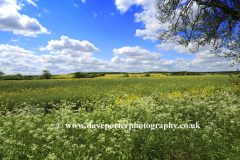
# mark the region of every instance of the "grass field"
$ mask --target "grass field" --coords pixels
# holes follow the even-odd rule
[[[19,81],[0,81],[0,99],[2,115],[0,121],[0,159],[122,159],[171,159],[175,155],[187,159],[230,159],[240,159],[240,120],[240,99],[236,92],[236,88],[229,81],[229,76],[167,76],[156,74],[149,77],[141,77],[142,75],[131,75],[127,78],[120,75],[107,75],[103,77],[80,79],[23,80]],[[200,129],[154,129],[108,129],[83,129],[58,127],[56,123],[67,124],[89,124],[89,122],[97,124],[130,124],[135,122],[139,124],[170,124],[191,124],[200,123]]]

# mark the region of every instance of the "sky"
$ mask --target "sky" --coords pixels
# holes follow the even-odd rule
[[[199,51],[193,54],[188,48],[168,42],[160,45],[155,36],[159,29],[167,29],[170,24],[159,24],[154,15],[157,13],[155,7],[157,0],[47,0],[0,0],[0,70],[7,75],[19,73],[23,75],[40,75],[44,69],[55,75],[73,73],[77,71],[82,72],[135,72],[158,71],[183,71],[196,72],[219,71],[235,71],[238,66],[232,67],[227,66],[231,62],[209,51],[213,46],[209,45],[199,48]],[[193,7],[197,6],[195,3]]]

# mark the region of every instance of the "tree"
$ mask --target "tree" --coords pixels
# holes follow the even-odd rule
[[[73,78],[85,78],[86,74],[81,72],[75,72],[73,76]]]
[[[43,70],[42,78],[43,77],[45,79],[51,79],[52,74],[48,71],[47,70]]]
[[[6,74],[4,73],[0,70],[0,78],[1,80],[1,76]]]
[[[146,73],[145,72],[144,77],[150,77],[150,73]]]
[[[22,79],[22,75],[19,73],[15,75],[14,74],[14,78],[17,80],[21,80]]]
[[[199,47],[208,44],[213,43],[214,51],[210,50],[216,55],[220,57],[224,57],[229,60],[232,58],[240,64],[240,30],[236,34],[235,32],[236,24],[240,28],[239,21],[240,23],[240,1],[234,0],[192,0],[188,0],[182,5],[183,0],[162,0],[157,3],[156,8],[158,13],[160,14],[155,17],[159,20],[160,24],[164,24],[169,23],[170,25],[167,31],[163,30],[159,30],[159,34],[155,36],[160,40],[160,43],[164,43],[170,40],[177,44],[183,45],[186,47],[191,43],[197,46],[195,50],[189,49],[193,53],[198,51]],[[222,51],[222,47],[229,49],[229,52],[224,52],[225,56],[221,55]],[[192,7],[194,2],[196,2],[198,9],[194,11]],[[231,67],[235,65],[235,63],[230,64]],[[181,37],[177,35],[182,34]]]
[[[129,77],[128,73],[125,73],[123,77]]]

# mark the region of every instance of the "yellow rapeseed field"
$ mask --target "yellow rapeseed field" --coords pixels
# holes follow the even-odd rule
[[[137,97],[150,94],[157,91],[161,94],[169,94],[168,98],[180,98],[182,91],[188,91],[190,95],[194,96],[203,93],[214,93],[218,89],[231,85],[228,76],[215,75],[189,76],[167,76],[160,74],[151,74],[151,77],[143,77],[143,74],[129,74],[129,77],[123,77],[123,75],[117,74],[109,74],[102,77],[77,79],[69,78],[73,75],[64,75],[58,77],[67,77],[70,79],[60,79],[38,80],[25,80],[15,81],[11,80],[7,81],[0,81],[0,95],[1,109],[6,110],[12,107],[17,103],[21,102],[28,103],[47,102],[60,103],[60,100],[66,100],[75,101],[81,99],[85,99],[93,100],[95,96],[106,97],[113,91],[118,94],[124,93],[128,94],[127,101],[135,99]],[[237,85],[232,87],[237,89]]]

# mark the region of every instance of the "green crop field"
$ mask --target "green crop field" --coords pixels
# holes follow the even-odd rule
[[[174,157],[197,160],[208,159],[240,159],[240,118],[240,108],[239,87],[233,85],[229,80],[229,76],[217,75],[189,76],[166,76],[159,74],[154,74],[149,77],[141,77],[142,75],[128,75],[131,77],[123,77],[119,75],[106,75],[105,77],[74,79],[70,77],[66,79],[32,80],[18,80],[0,81],[0,103],[1,107],[0,128],[0,159],[157,159],[170,160]],[[100,128],[90,129],[68,127],[64,124],[90,124],[96,124],[147,124],[151,124],[153,128],[107,128]],[[200,124],[200,128],[170,128],[169,123],[178,125],[183,124]],[[154,129],[153,124],[169,124],[168,128],[158,128]]]

